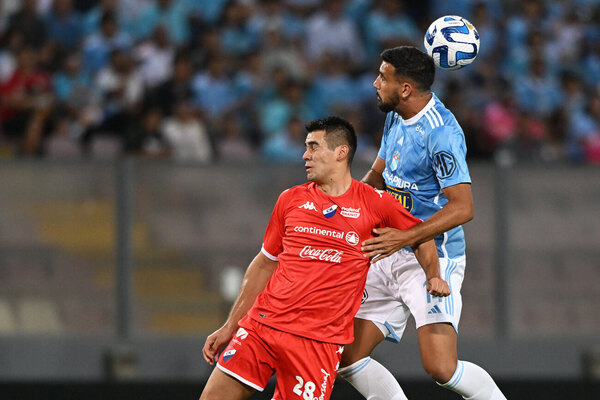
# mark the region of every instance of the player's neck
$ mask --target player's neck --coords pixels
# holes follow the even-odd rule
[[[316,183],[319,190],[330,196],[336,197],[344,194],[350,189],[352,182],[352,177],[349,171],[338,177],[332,176],[324,182],[320,182]]]
[[[407,120],[413,117],[423,110],[428,104],[432,97],[432,92],[425,92],[423,93],[411,96],[405,103],[397,107],[395,110],[402,118],[403,120]]]

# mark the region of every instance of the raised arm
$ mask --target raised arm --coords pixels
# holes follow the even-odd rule
[[[268,258],[260,251],[248,267],[243,280],[239,294],[234,304],[224,325],[208,337],[203,348],[203,355],[205,360],[210,364],[214,364],[216,356],[221,348],[228,343],[231,338],[238,328],[238,321],[244,316],[254,303],[258,294],[263,291],[277,266],[278,262]]]
[[[440,234],[469,221],[473,218],[473,202],[471,190],[471,185],[467,183],[462,183],[456,185],[450,186],[442,190],[448,201],[444,207],[435,213],[427,220],[407,230],[400,230],[392,228],[380,228],[373,230],[378,236],[365,241],[362,247],[362,251],[373,260],[378,261],[389,256],[405,246],[411,246],[431,239]]]

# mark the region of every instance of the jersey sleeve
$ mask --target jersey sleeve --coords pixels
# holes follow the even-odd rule
[[[410,214],[402,204],[395,198],[387,192],[379,190],[373,190],[380,196],[374,198],[370,205],[376,208],[375,211],[380,217],[382,225],[386,227],[390,227],[403,230],[408,229],[422,222],[420,219]]]
[[[388,113],[385,121],[381,144],[378,154],[378,157],[386,161],[387,141],[388,137],[390,128],[393,120],[394,113],[393,111]]]
[[[440,126],[432,131],[427,144],[427,149],[432,161],[438,182],[441,188],[445,188],[451,186],[461,183],[471,183],[471,179],[469,173],[466,161],[466,146],[463,132],[447,126]]]
[[[288,191],[287,190],[281,193],[275,205],[264,236],[261,252],[270,259],[274,261],[278,261],[278,257],[283,249],[283,239],[285,227],[285,211],[288,195],[287,197]]]

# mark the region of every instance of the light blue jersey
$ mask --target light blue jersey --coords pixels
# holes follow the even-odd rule
[[[378,156],[387,162],[383,175],[387,190],[402,203],[407,210],[420,219],[426,220],[449,202],[441,189],[461,183],[471,183],[466,160],[466,147],[464,134],[454,115],[449,111],[433,93],[432,99],[418,114],[406,121],[393,111],[387,114],[381,146]],[[465,255],[465,241],[462,227],[458,226],[435,238],[439,257],[456,258]]]

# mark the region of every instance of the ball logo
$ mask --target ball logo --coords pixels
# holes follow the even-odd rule
[[[310,246],[306,246],[300,251],[299,256],[302,258],[309,258],[318,260],[323,261],[335,263],[341,263],[342,259],[341,254],[342,256],[343,252],[338,250],[332,249],[315,249]]]
[[[355,232],[351,231],[347,233],[345,237],[346,242],[354,246],[358,244],[360,239],[359,240],[359,235]]]

